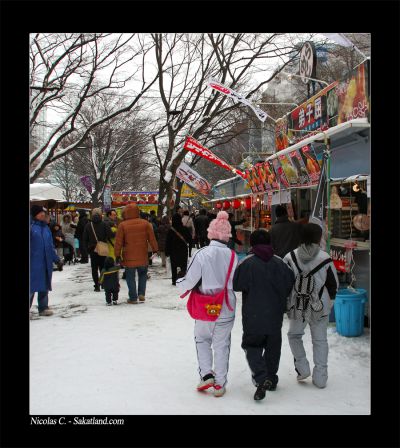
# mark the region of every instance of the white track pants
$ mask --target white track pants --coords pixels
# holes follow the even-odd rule
[[[194,334],[199,366],[199,371],[201,378],[208,374],[214,374],[215,378],[215,384],[223,386],[226,384],[229,365],[229,360],[231,340],[231,333],[234,323],[234,318],[231,319],[212,322],[195,320]]]
[[[314,367],[312,376],[315,383],[318,387],[325,387],[328,379],[328,350],[327,331],[329,316],[325,316],[315,322],[311,322],[310,325],[313,349],[313,355]],[[311,374],[309,362],[308,362],[302,339],[307,322],[303,322],[299,320],[290,319],[289,324],[288,338],[290,347],[293,355],[297,372],[301,375],[307,376]]]

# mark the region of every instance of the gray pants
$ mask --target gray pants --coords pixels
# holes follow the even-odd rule
[[[325,316],[317,321],[309,323],[312,338],[314,367],[312,377],[315,384],[321,388],[325,387],[328,379],[327,365],[328,361],[328,350],[327,331],[329,316]],[[300,320],[289,319],[289,325],[288,338],[290,347],[293,355],[296,371],[303,376],[311,375],[309,362],[308,362],[302,339],[307,322],[303,322]]]
[[[210,373],[215,376],[215,384],[223,386],[227,383],[227,376],[229,365],[229,360],[231,340],[231,333],[234,323],[234,318],[227,320],[220,320],[213,322],[195,320],[194,334],[196,346],[199,367],[199,371],[201,378]],[[214,360],[214,369],[213,367]]]

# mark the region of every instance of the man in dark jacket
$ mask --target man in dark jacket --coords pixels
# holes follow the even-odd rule
[[[205,209],[201,209],[198,216],[196,217],[194,221],[195,231],[201,248],[207,245],[207,231],[209,223],[209,219],[208,219],[206,210]]]
[[[252,379],[257,388],[254,399],[259,400],[263,399],[267,390],[275,390],[278,382],[278,373],[282,342],[281,331],[287,300],[294,283],[294,273],[279,257],[275,256],[270,241],[270,236],[267,231],[260,229],[253,232],[250,237],[251,252],[249,256],[243,259],[236,270],[233,281],[233,290],[242,292],[242,316],[243,330],[242,347],[246,353],[246,357],[252,373]]]
[[[102,221],[102,212],[100,208],[96,208],[92,210],[92,220],[87,223],[85,227],[82,240],[83,246],[90,256],[92,272],[92,276],[94,283],[94,288],[96,292],[100,292],[99,279],[99,274],[104,266],[105,256],[98,255],[94,250],[96,247],[98,240],[107,243],[113,236],[110,226]]]
[[[81,258],[80,263],[88,263],[88,254],[85,247],[83,247],[82,240],[85,227],[88,222],[88,218],[85,210],[80,210],[79,213],[79,220],[76,229],[75,234],[75,238],[77,238],[79,242],[79,247]]]
[[[272,246],[276,255],[282,258],[288,253],[296,249],[299,245],[301,224],[289,221],[287,211],[285,206],[279,205],[276,208],[275,212],[277,219],[269,232],[271,237]]]

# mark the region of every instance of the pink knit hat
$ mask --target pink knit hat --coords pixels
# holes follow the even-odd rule
[[[211,239],[216,239],[228,242],[231,236],[231,226],[228,220],[229,216],[227,212],[223,211],[220,211],[215,219],[211,221],[211,222],[208,228],[208,237],[211,241]]]

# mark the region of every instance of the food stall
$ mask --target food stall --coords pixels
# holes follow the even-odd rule
[[[117,215],[119,219],[122,219],[122,211],[125,206],[129,204],[133,203],[137,204],[141,212],[150,213],[153,209],[157,214],[158,204],[158,199],[159,191],[123,191],[121,192],[114,192],[111,194],[112,200],[112,208],[116,210]]]

